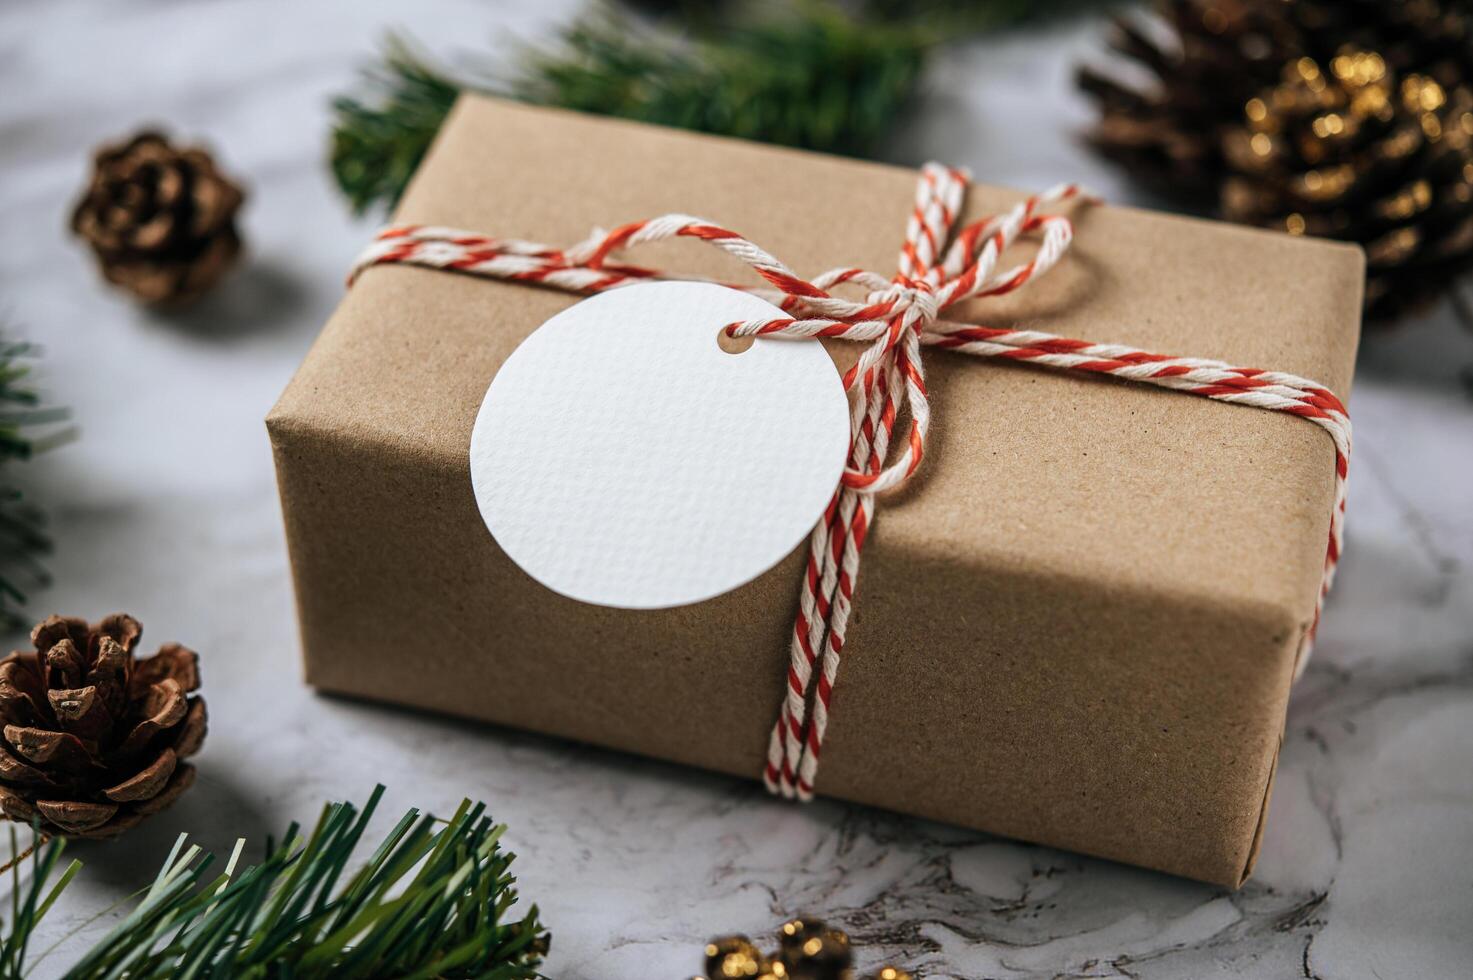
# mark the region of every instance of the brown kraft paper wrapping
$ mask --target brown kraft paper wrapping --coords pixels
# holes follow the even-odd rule
[[[1312,618],[1330,520],[1333,448],[1325,432],[1301,419],[1144,386],[929,350],[926,364],[935,420],[924,464],[906,488],[881,499],[866,551],[817,785],[821,793],[1236,887],[1250,872],[1276,761],[1295,658]],[[535,583],[500,552],[477,512],[466,460],[473,421],[491,377],[524,336],[577,298],[557,291],[398,265],[369,269],[347,294],[269,418],[297,596],[307,681],[320,689],[477,718],[755,779],[782,694],[803,549],[748,586],[697,605],[658,611],[615,610],[573,602]],[[844,264],[892,274],[914,192],[914,171],[470,97],[457,105],[394,218],[563,245],[617,224],[674,211],[696,214],[748,236],[805,276]],[[1075,244],[1057,268],[1015,295],[965,307],[954,317],[1293,372],[1348,395],[1359,325],[1364,260],[1356,248],[1121,208],[1078,207]],[[727,278],[746,273],[715,249],[684,241],[638,251],[639,264]],[[981,185],[969,193],[966,220],[1007,208],[1023,195]],[[847,365],[858,347],[833,347],[834,358]]]

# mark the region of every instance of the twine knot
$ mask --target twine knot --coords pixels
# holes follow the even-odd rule
[[[907,329],[923,330],[936,322],[941,311],[935,287],[925,280],[906,283],[897,276],[897,282],[888,292],[896,314],[909,317]],[[886,293],[874,293],[866,300],[872,303],[884,301]]]

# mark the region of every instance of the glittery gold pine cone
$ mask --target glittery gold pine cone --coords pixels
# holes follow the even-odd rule
[[[1360,243],[1368,260],[1367,314],[1385,320],[1434,299],[1451,278],[1473,266],[1473,24],[1464,6],[1441,0],[1166,0],[1158,4],[1159,22],[1118,21],[1112,45],[1125,61],[1109,71],[1081,68],[1079,84],[1099,102],[1101,118],[1089,137],[1094,145],[1163,195],[1204,205],[1231,221]]]

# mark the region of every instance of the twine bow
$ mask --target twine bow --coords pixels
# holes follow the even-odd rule
[[[726,284],[765,297],[780,307],[784,316],[730,324],[724,330],[732,338],[839,339],[869,344],[842,380],[851,397],[851,449],[839,486],[811,536],[790,648],[785,696],[770,737],[763,779],[769,791],[804,800],[811,799],[854,596],[860,556],[874,513],[875,495],[904,483],[922,462],[931,418],[920,348],[926,346],[1113,376],[1218,400],[1301,416],[1327,430],[1335,445],[1335,486],[1326,559],[1310,639],[1340,557],[1351,430],[1345,406],[1326,387],[1288,373],[1239,368],[1217,360],[1159,355],[1117,344],[1098,344],[1037,331],[994,328],[942,319],[948,309],[968,299],[1000,296],[1020,288],[1058,263],[1072,241],[1073,223],[1064,215],[1038,213],[1041,206],[1079,197],[1075,185],[1062,185],[1004,212],[967,225],[952,235],[970,176],[963,171],[930,163],[922,169],[896,275],[889,279],[860,268],[838,268],[806,281],[769,253],[730,230],[691,216],[675,214],[601,231],[566,251],[526,241],[496,239],[447,228],[404,226],[384,230],[354,265],[349,282],[375,264],[405,263],[592,294],[650,279],[708,280],[609,261],[614,251],[679,236],[707,241],[748,265],[770,285]],[[1021,235],[1040,233],[1040,246],[1031,261],[998,271],[1001,256]],[[887,464],[896,425],[909,416],[899,455]],[[863,289],[862,301],[832,294],[841,285]],[[1309,648],[1308,637],[1295,671],[1302,671]]]

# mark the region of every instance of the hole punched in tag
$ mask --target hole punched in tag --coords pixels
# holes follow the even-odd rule
[[[716,338],[717,344],[724,353],[735,355],[739,355],[749,350],[757,338],[749,336],[734,337],[727,333],[727,325],[723,325],[717,332]]]

